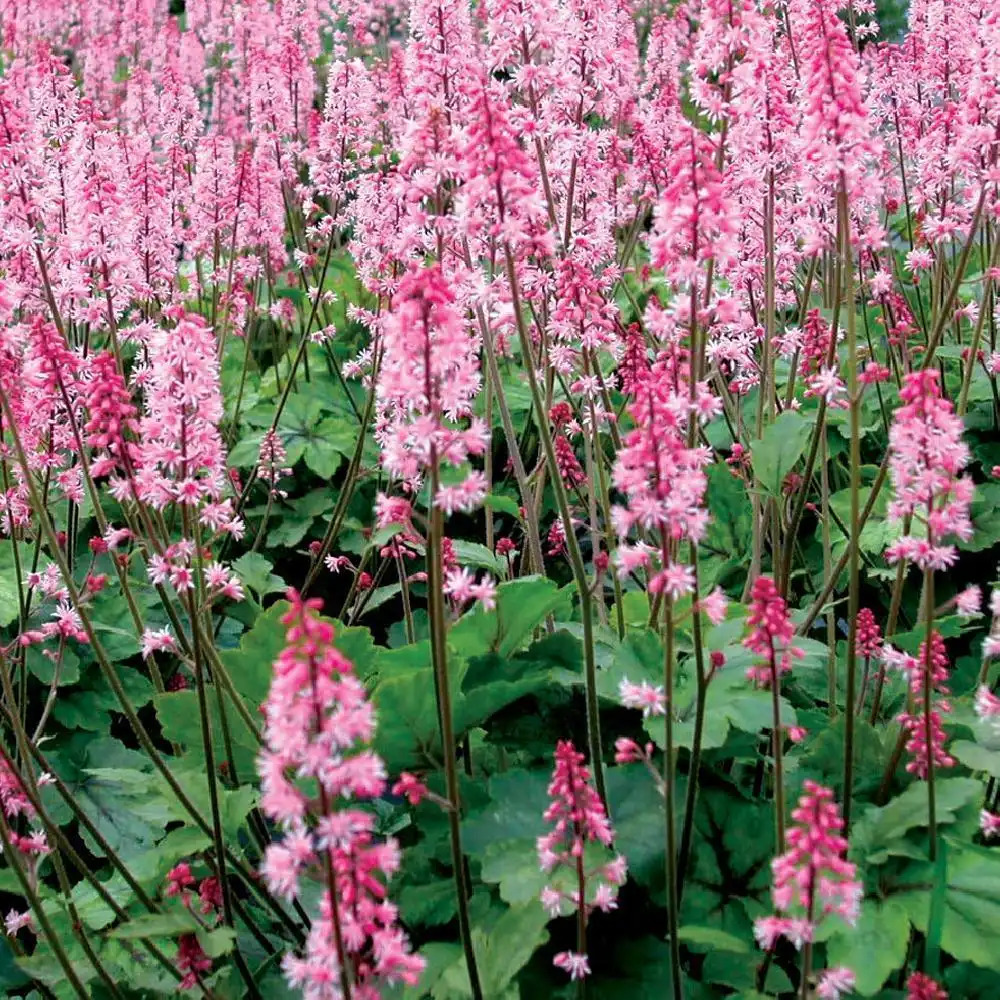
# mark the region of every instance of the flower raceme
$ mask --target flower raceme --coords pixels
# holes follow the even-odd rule
[[[412,267],[404,274],[393,300],[393,310],[384,323],[382,364],[377,389],[380,414],[376,436],[382,448],[382,461],[387,471],[405,483],[416,483],[431,464],[461,466],[469,457],[481,455],[486,445],[486,429],[480,418],[472,419],[468,428],[459,427],[458,422],[471,416],[472,401],[479,390],[478,345],[439,266]],[[481,474],[473,472],[461,484],[442,486],[433,502],[450,513],[455,509],[473,510],[485,497],[485,482]]]
[[[943,542],[950,535],[967,542],[973,536],[969,508],[973,492],[973,480],[961,474],[969,460],[969,452],[962,440],[963,421],[955,414],[952,403],[942,397],[939,372],[934,367],[907,374],[900,395],[904,405],[895,411],[889,437],[891,479],[895,495],[889,509],[890,516],[899,520],[908,515],[922,522],[927,537],[919,537],[912,533],[903,535],[886,550],[886,558],[891,562],[906,560],[922,569],[941,570],[953,565],[958,555],[954,546]]]
[[[842,836],[843,821],[830,789],[807,779],[797,806],[791,815],[795,823],[787,832],[787,851],[772,861],[772,900],[777,914],[756,920],[755,934],[760,945],[770,951],[780,937],[785,937],[798,947],[814,938],[816,927],[828,914],[837,914],[852,926],[857,922],[863,887],[857,879],[855,865],[846,860],[847,840]]]
[[[555,753],[555,768],[548,790],[550,804],[544,815],[545,821],[554,825],[550,832],[538,838],[537,848],[540,867],[544,873],[553,875],[553,881],[542,890],[541,903],[552,916],[576,910],[578,921],[577,952],[559,952],[553,959],[554,966],[565,970],[575,980],[591,974],[586,951],[586,927],[589,916],[596,909],[607,911],[615,909],[618,889],[626,879],[626,859],[620,855],[595,861],[588,850],[588,843],[610,848],[615,836],[602,804],[590,781],[589,770],[583,765],[584,758],[569,741],[559,741]]]
[[[908,735],[906,750],[911,756],[906,769],[921,779],[927,779],[933,761],[933,769],[953,767],[957,761],[945,750],[946,735],[942,723],[942,715],[951,711],[948,686],[949,662],[943,638],[935,630],[931,636],[929,652],[926,640],[921,645],[915,657],[895,650],[888,651],[888,661],[900,668],[907,676],[913,709],[902,713],[897,718]],[[927,701],[928,690],[932,701]]]
[[[795,634],[795,630],[788,615],[785,599],[781,597],[773,580],[762,575],[754,581],[751,593],[751,603],[747,623],[752,632],[743,640],[743,645],[760,657],[760,661],[746,671],[748,678],[765,687],[775,684],[782,675],[792,670],[792,660],[803,656],[802,649],[792,644]]]
[[[297,899],[304,891],[303,878],[316,877],[322,886],[319,907],[301,955],[287,954],[282,965],[290,984],[314,1000],[333,1000],[342,996],[342,982],[355,982],[354,997],[374,999],[380,995],[379,986],[400,981],[415,985],[424,963],[410,952],[394,906],[386,898],[385,882],[400,866],[397,842],[375,836],[375,815],[356,805],[343,804],[379,798],[388,788],[383,762],[368,746],[374,734],[374,711],[349,661],[333,646],[333,627],[319,616],[320,600],[304,600],[293,590],[288,591],[289,609],[281,619],[286,628],[286,645],[275,662],[271,688],[265,706],[265,748],[258,763],[262,782],[262,810],[284,830],[284,838],[268,846],[261,871],[271,890],[287,899]],[[315,782],[318,798],[306,790],[308,782]]]

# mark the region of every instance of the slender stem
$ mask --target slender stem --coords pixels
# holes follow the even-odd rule
[[[802,969],[800,987],[800,1000],[809,1000],[813,996],[811,980],[813,951],[812,934],[806,936],[803,948]],[[813,925],[815,914],[816,874],[815,868],[810,864],[807,893],[807,923],[811,929]]]
[[[697,602],[700,593],[697,545],[692,539],[689,544],[690,558],[694,576],[694,587],[692,629],[696,678],[696,689],[695,712],[688,778],[685,800],[685,811],[680,843],[678,866],[678,906],[682,897],[690,856],[693,838],[695,809],[697,805],[709,675],[705,670],[701,615]]]
[[[842,271],[845,283],[847,342],[847,386],[849,401],[850,441],[849,449],[850,493],[850,533],[848,539],[848,629],[844,761],[843,817],[845,830],[849,829],[853,786],[855,715],[853,710],[856,694],[857,659],[856,648],[860,587],[859,563],[860,479],[860,400],[857,359],[857,334],[851,256],[850,221],[845,179],[842,175],[838,199],[842,248]]]
[[[666,707],[664,719],[664,746],[663,769],[664,793],[666,891],[667,905],[667,930],[670,951],[672,992],[674,1000],[683,1000],[679,943],[678,866],[675,821],[675,775],[673,746],[674,630],[673,601],[668,595],[665,602],[664,684]]]
[[[468,900],[470,895],[460,829],[461,809],[456,742],[454,734],[450,682],[447,659],[442,548],[443,528],[443,514],[439,507],[431,506],[427,551],[428,601],[432,658],[439,706],[439,717],[447,794],[451,857],[461,940],[473,998],[479,1000],[484,998],[473,944]],[[432,445],[431,464],[431,497],[436,496],[439,486],[439,474],[436,450]]]
[[[774,795],[776,843],[778,855],[785,852],[785,801],[783,755],[783,747],[784,737],[781,719],[780,700],[780,678],[777,666],[777,659],[772,643],[769,660],[773,721]]]
[[[610,815],[604,775],[597,688],[596,658],[594,649],[592,600],[585,567],[572,522],[572,516],[567,494],[560,474],[552,438],[536,374],[532,349],[522,309],[518,282],[511,249],[508,244],[505,248],[506,269],[512,297],[512,307],[520,339],[523,365],[527,376],[535,411],[536,424],[542,443],[564,531],[567,549],[580,600],[585,668],[585,691],[588,729],[588,743],[596,790],[606,811]]]
[[[933,719],[933,672],[934,574],[933,569],[927,568],[924,577],[924,613],[926,630],[924,645],[923,682],[923,717],[925,750],[927,761],[928,825],[928,847],[930,860],[935,861],[937,853],[937,837],[934,744]]]

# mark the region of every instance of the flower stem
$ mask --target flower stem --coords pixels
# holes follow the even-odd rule
[[[937,836],[934,751],[935,747],[932,714],[933,682],[933,649],[934,599],[934,574],[932,569],[927,568],[924,577],[924,612],[926,632],[924,646],[923,683],[923,713],[925,749],[927,760],[928,820],[928,847],[930,860],[935,862],[937,853]]]
[[[567,550],[580,598],[585,668],[585,685],[588,733],[588,744],[596,790],[608,815],[610,814],[605,785],[598,704],[596,664],[593,633],[593,613],[589,582],[579,545],[574,532],[568,497],[560,473],[549,426],[536,375],[533,354],[521,304],[519,288],[511,249],[508,245],[505,249],[506,269],[511,291],[513,311],[521,343],[522,361],[527,376],[535,411],[537,428],[541,439],[551,477],[560,516],[563,522]]]
[[[473,1000],[483,1000],[472,936],[468,900],[470,896],[460,829],[461,807],[458,777],[457,752],[453,723],[449,673],[447,659],[442,548],[443,516],[440,508],[432,505],[439,488],[439,472],[436,452],[432,446],[431,467],[431,504],[427,552],[427,576],[431,649],[438,704],[447,795],[451,856],[460,934]]]
[[[849,829],[851,813],[854,759],[855,714],[853,710],[856,698],[857,663],[856,648],[860,582],[859,572],[860,472],[860,397],[858,381],[857,348],[857,333],[851,258],[850,221],[845,178],[841,176],[838,198],[840,236],[842,243],[842,272],[844,277],[847,338],[847,385],[849,404],[850,438],[849,453],[850,493],[850,525],[848,575],[848,626],[844,766],[843,817],[845,830]]]
[[[771,684],[773,723],[774,790],[775,824],[777,854],[785,853],[785,807],[783,761],[783,735],[780,708],[780,680],[775,653],[772,644],[769,661]]]
[[[664,719],[664,747],[663,770],[664,787],[667,929],[670,953],[672,993],[674,1000],[683,1000],[678,932],[679,927],[676,838],[674,810],[674,791],[673,726],[674,636],[673,601],[668,595],[665,603],[664,684],[666,707]]]

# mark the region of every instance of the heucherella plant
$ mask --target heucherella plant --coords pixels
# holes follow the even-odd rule
[[[0,993],[49,1000],[155,1000],[159,997],[510,1000],[543,996],[922,1000],[1000,996],[1000,343],[1000,12],[992,0],[703,0],[650,4],[608,0],[62,0],[0,0]]]

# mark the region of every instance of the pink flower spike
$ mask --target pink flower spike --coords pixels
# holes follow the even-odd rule
[[[374,813],[355,807],[354,801],[381,797],[387,788],[384,763],[369,747],[375,728],[374,710],[350,662],[333,644],[333,624],[320,617],[321,600],[303,598],[293,589],[286,595],[291,606],[281,619],[286,628],[286,645],[275,661],[271,688],[264,706],[265,745],[258,762],[262,788],[261,809],[286,833],[267,847],[261,872],[271,891],[290,901],[299,895],[302,880],[332,869],[351,891],[323,892],[302,955],[286,955],[283,965],[289,984],[309,994],[324,995],[327,986],[340,980],[340,962],[351,962],[360,995],[379,996],[381,985],[399,981],[415,985],[424,962],[410,952],[406,936],[398,925],[396,908],[387,903],[385,882],[398,870],[401,855],[395,839],[376,836]],[[417,795],[417,779],[408,776],[405,791]]]
[[[907,981],[906,986],[906,1000],[949,1000],[947,991],[929,976],[919,972],[913,972]]]
[[[755,933],[761,946],[770,949],[778,937],[784,936],[797,946],[812,938],[817,922],[829,913],[836,913],[852,926],[857,922],[863,889],[857,878],[855,865],[846,859],[848,844],[842,834],[843,822],[831,790],[807,779],[797,806],[792,813],[794,824],[787,832],[787,850],[772,861],[773,882],[772,899],[777,915],[756,921]]]
[[[787,613],[786,602],[780,595],[772,579],[761,575],[756,579],[752,588],[750,610],[746,621],[752,632],[743,640],[743,645],[761,657],[762,661],[747,670],[747,677],[763,686],[770,686],[783,674],[791,671],[791,660],[803,656],[801,649],[790,644],[794,638],[795,630]]]

